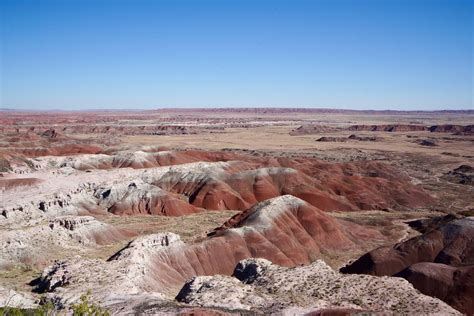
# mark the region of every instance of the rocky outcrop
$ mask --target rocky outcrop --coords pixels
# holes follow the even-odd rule
[[[362,141],[375,141],[379,140],[379,138],[374,136],[358,136],[354,134],[352,134],[347,137],[326,136],[321,137],[316,140],[316,141],[321,142],[346,142],[351,140]]]
[[[438,146],[437,142],[435,140],[427,139],[422,139],[417,141],[414,143],[420,144],[418,145],[429,147],[433,147]]]
[[[163,282],[156,283],[153,275],[160,272],[159,266],[153,266],[161,253],[165,257],[169,248],[179,248],[185,244],[180,241],[179,236],[172,233],[161,233],[140,237],[130,243],[123,249],[106,261],[95,259],[87,259],[77,256],[67,260],[59,260],[44,270],[40,278],[34,281],[38,293],[52,293],[48,296],[64,307],[78,300],[81,295],[90,290],[92,297],[103,305],[114,304],[148,294],[148,300],[153,299],[161,302],[167,297],[156,290],[161,289],[166,293],[168,289],[159,287],[174,275],[167,277],[163,271]]]
[[[105,208],[107,212],[119,215],[153,215],[176,216],[198,213],[204,211],[204,209],[199,208],[189,203],[188,199],[184,196],[166,191],[158,187],[138,181],[116,185],[109,187],[97,189],[94,195],[97,199],[100,207]]]
[[[395,278],[352,275],[348,276],[337,273],[322,261],[318,260],[309,265],[292,268],[286,268],[275,265],[265,259],[249,259],[239,262],[234,271],[234,278],[227,276],[201,276],[190,279],[183,287],[177,296],[177,300],[186,303],[206,307],[215,307],[231,310],[247,310],[255,313],[296,314],[311,313],[316,314],[322,310],[351,310],[355,312],[396,313],[428,313],[457,314],[457,312],[439,300],[419,294],[409,283],[402,279]]]
[[[0,268],[8,267],[19,263],[30,266],[43,266],[48,263],[51,259],[48,255],[59,249],[63,251],[74,251],[84,246],[93,247],[97,245],[102,245],[111,244],[131,237],[135,235],[128,231],[116,228],[101,222],[89,216],[65,216],[50,220],[48,224],[42,224],[17,230],[0,231]]]
[[[443,125],[434,125],[429,128],[429,131],[432,132],[453,133],[456,134],[473,134],[474,132],[474,125],[467,125],[465,126],[461,125],[445,124]]]
[[[468,165],[462,165],[446,173],[442,176],[442,178],[454,183],[468,185],[474,185],[474,169],[472,166]]]
[[[453,214],[449,214],[444,216],[439,216],[431,218],[426,218],[418,219],[406,222],[412,228],[423,234],[428,232],[432,230],[438,229],[444,225],[457,219],[462,219],[464,216]]]
[[[5,307],[28,309],[37,307],[37,300],[29,293],[20,292],[0,286],[0,308]],[[8,311],[0,309],[0,312],[3,314],[5,311],[5,315],[8,315]]]
[[[417,289],[429,295],[434,293],[457,309],[464,312],[473,313],[472,305],[466,304],[472,296],[474,284],[474,279],[472,275],[472,268],[474,264],[474,216],[460,219],[455,219],[447,223],[441,222],[440,226],[426,232],[422,235],[413,238],[390,247],[382,247],[374,250],[364,255],[349,265],[340,270],[344,273],[361,273],[375,275],[395,275],[407,278]],[[445,294],[442,288],[451,289],[450,295]],[[466,277],[459,277],[465,273]]]
[[[289,267],[309,263],[323,256],[321,252],[335,254],[359,247],[365,240],[384,239],[379,233],[373,230],[363,228],[355,224],[334,218],[299,199],[291,196],[283,196],[263,202],[244,212],[242,216],[233,218],[222,227],[217,229],[207,238],[192,244],[184,244],[177,235],[171,233],[151,235],[139,238],[113,256],[106,262],[97,261],[91,262],[77,258],[71,261],[61,261],[44,271],[39,284],[42,291],[51,291],[67,299],[77,297],[79,289],[83,289],[86,284],[103,299],[119,291],[124,294],[145,291],[158,292],[167,295],[176,295],[186,280],[198,275],[232,274],[237,263],[242,259],[254,257],[266,258],[277,264]],[[126,280],[126,291],[121,283]],[[113,283],[104,282],[111,277]]]
[[[41,133],[40,135],[44,137],[51,138],[57,138],[59,135],[55,129],[51,128]]]
[[[345,129],[352,131],[365,131],[388,132],[407,132],[424,131],[444,133],[465,134],[470,134],[474,133],[474,125],[465,125],[467,126],[450,124],[436,125],[430,126],[410,124],[380,124],[376,125],[353,125]]]
[[[367,131],[388,132],[404,132],[423,131],[427,131],[429,127],[422,125],[399,124],[386,124],[384,125],[353,125],[347,128],[347,130],[352,131]]]
[[[319,133],[333,132],[338,130],[338,128],[331,126],[313,124],[310,124],[306,125],[302,125],[295,129],[291,130],[289,134],[293,136],[302,135],[321,134]]]
[[[320,142],[345,142],[349,140],[345,137],[340,137],[328,136],[324,136],[319,138],[315,141]]]
[[[360,135],[351,134],[352,135],[348,136],[348,139],[360,141],[377,141],[381,139],[379,137],[371,136],[358,136]]]
[[[145,125],[139,124],[135,125],[113,124],[82,124],[78,125],[70,124],[55,124],[53,128],[44,130],[44,125],[32,126],[8,126],[0,128],[0,132],[13,134],[17,133],[34,132],[39,134],[44,137],[55,138],[58,132],[65,134],[98,134],[121,135],[173,135],[194,134],[202,130],[191,126],[179,125]]]

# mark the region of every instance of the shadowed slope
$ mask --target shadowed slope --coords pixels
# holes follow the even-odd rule
[[[474,307],[471,302],[474,294],[474,279],[472,270],[474,266],[474,217],[459,218],[447,223],[439,220],[440,226],[421,235],[390,247],[380,247],[364,255],[351,264],[341,269],[342,273],[361,273],[375,275],[394,275],[406,278],[418,289],[424,293],[438,297],[462,312],[473,313]]]

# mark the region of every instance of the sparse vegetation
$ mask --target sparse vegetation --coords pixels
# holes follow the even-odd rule
[[[96,304],[89,301],[90,294],[90,290],[88,293],[81,296],[80,298],[80,302],[76,304],[72,304],[70,307],[73,312],[73,316],[108,316],[109,312],[105,309]]]
[[[47,300],[42,300],[39,306],[35,308],[29,308],[11,307],[7,306],[3,307],[0,307],[0,316],[48,316],[64,315],[68,314],[64,311],[60,311],[56,310],[54,305],[51,301]],[[72,315],[77,316],[108,316],[109,312],[105,309],[94,303],[90,301],[90,291],[88,291],[87,294],[81,295],[79,303],[70,305],[70,310],[72,311]]]
[[[32,170],[36,170],[34,163],[30,160],[26,158],[19,158]]]
[[[458,213],[460,215],[468,217],[474,216],[474,209],[470,209],[470,210],[463,211]]]
[[[12,171],[11,165],[10,164],[8,160],[4,158],[0,157],[0,172],[8,172]]]
[[[54,308],[54,305],[49,301],[41,305],[36,308],[29,309],[25,308],[13,307],[0,307],[0,316],[49,316],[58,315]]]

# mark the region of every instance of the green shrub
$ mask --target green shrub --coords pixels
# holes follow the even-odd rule
[[[47,303],[36,308],[30,309],[21,308],[15,307],[0,307],[0,316],[51,316],[56,315],[56,314],[54,310],[54,305],[50,302]]]
[[[28,309],[24,308],[12,307],[4,306],[6,307],[0,307],[0,316],[47,316],[66,315],[65,311],[61,312],[56,310],[54,304],[50,301],[43,301],[43,303],[36,308]],[[109,316],[109,312],[105,309],[89,301],[90,291],[88,293],[81,296],[80,298],[80,302],[76,304],[73,304],[69,307],[72,311],[74,316]]]
[[[81,296],[80,298],[80,302],[76,304],[73,304],[69,307],[72,309],[73,313],[74,316],[109,316],[109,314],[107,310],[91,302],[89,302],[90,291],[88,291],[88,293]]]

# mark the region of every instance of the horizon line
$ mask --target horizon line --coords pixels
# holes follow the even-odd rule
[[[235,110],[239,111],[260,110],[275,110],[304,111],[322,111],[335,112],[339,111],[344,112],[384,112],[407,113],[419,112],[430,113],[446,112],[463,113],[474,113],[474,109],[447,109],[427,110],[421,109],[405,110],[383,109],[357,109],[329,107],[277,107],[271,106],[245,107],[227,106],[205,107],[182,107],[178,106],[166,107],[142,108],[132,108],[128,109],[122,108],[105,108],[63,109],[52,108],[50,109],[40,108],[41,109],[26,108],[18,109],[6,107],[0,108],[0,111],[5,112],[110,112],[114,111],[121,112],[145,112],[165,110],[204,111],[221,110],[228,111]]]

